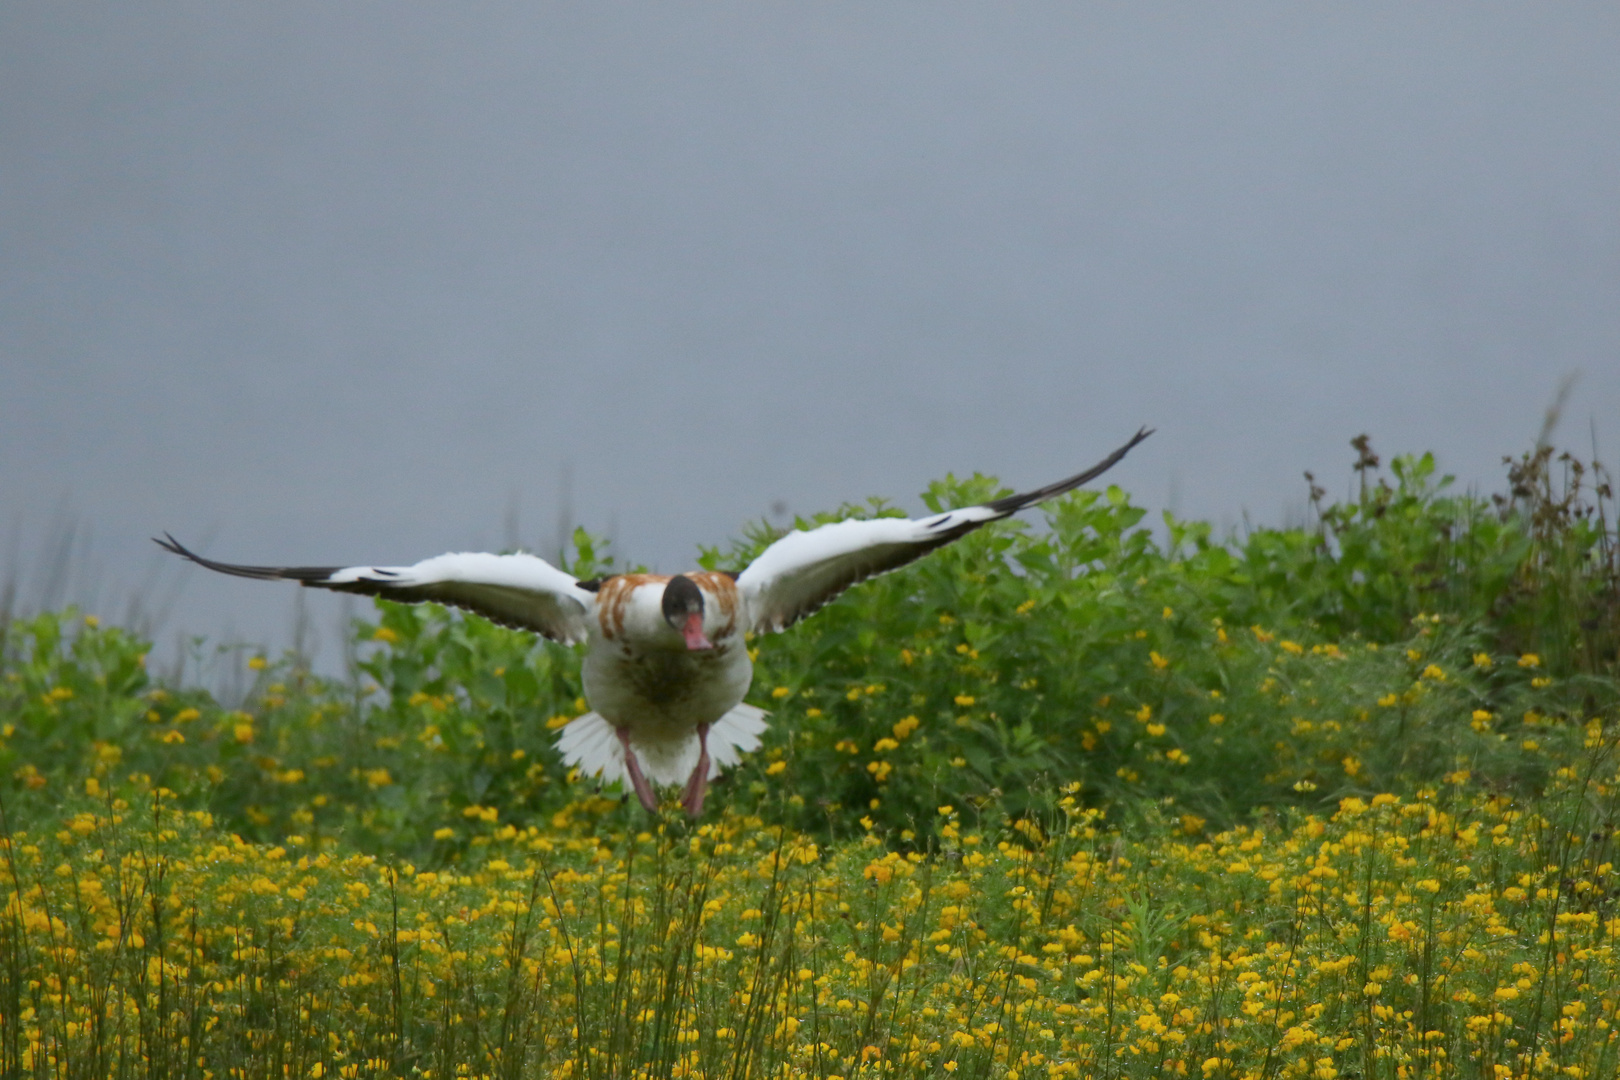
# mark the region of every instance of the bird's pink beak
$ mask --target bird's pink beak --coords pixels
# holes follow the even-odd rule
[[[692,613],[687,617],[683,630],[683,636],[689,650],[706,650],[715,647],[704,634],[702,625],[703,621],[701,613]]]

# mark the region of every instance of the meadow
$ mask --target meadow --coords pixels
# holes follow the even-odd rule
[[[1208,525],[1166,518],[1157,540],[1124,491],[1078,492],[1049,507],[1044,523],[1000,525],[855,590],[788,634],[759,638],[754,702],[774,713],[766,744],[716,788],[708,816],[695,824],[564,772],[549,742],[580,711],[577,654],[438,608],[383,605],[355,626],[351,677],[318,679],[298,656],[233,655],[252,678],[241,703],[151,678],[137,637],[71,609],[6,618],[0,683],[0,1072],[41,1077],[778,1076],[1610,1077],[1620,1072],[1620,925],[1613,865],[1620,715],[1620,571],[1606,475],[1543,447],[1509,463],[1507,491],[1493,498],[1454,493],[1426,455],[1381,462],[1359,439],[1356,495],[1331,504],[1312,481],[1309,524],[1217,539]],[[940,481],[924,497],[938,509],[995,495],[993,479]],[[734,569],[771,538],[763,526],[700,561]],[[569,569],[582,575],[614,569],[603,544],[580,532]],[[895,512],[879,501],[818,518]]]

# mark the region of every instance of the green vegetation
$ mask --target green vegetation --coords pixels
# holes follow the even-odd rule
[[[1396,458],[1386,480],[1359,439],[1360,496],[1330,505],[1313,485],[1314,525],[1218,541],[1206,524],[1165,519],[1162,544],[1119,489],[1073,494],[1049,507],[1045,529],[1008,522],[858,588],[788,634],[759,638],[754,702],[774,712],[766,744],[716,789],[712,819],[695,828],[564,774],[550,745],[554,730],[582,711],[574,653],[438,608],[379,605],[375,622],[357,622],[358,669],[350,681],[312,677],[298,656],[250,658],[254,684],[240,710],[147,677],[143,641],[69,611],[10,622],[0,658],[0,787],[7,833],[0,893],[0,1071],[44,1076],[697,1075],[1249,1076],[1614,1075],[1620,987],[1612,858],[1620,691],[1620,560],[1602,471],[1543,448],[1510,464],[1508,493],[1493,500],[1452,493],[1428,456]],[[924,498],[936,510],[994,496],[993,480],[936,483]],[[762,528],[703,564],[738,568],[771,538]],[[575,573],[609,566],[599,544],[577,535]],[[893,512],[879,502],[817,518]]]

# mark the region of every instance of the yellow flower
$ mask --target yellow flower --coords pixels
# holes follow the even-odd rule
[[[908,715],[893,725],[894,739],[903,740],[920,726],[920,722],[915,715]]]
[[[789,697],[793,691],[784,686],[778,686],[773,689],[771,693],[772,698],[779,700]]]
[[[1224,714],[1218,713],[1210,714],[1209,721],[1210,724],[1218,726],[1224,723],[1226,718],[1225,718]]]
[[[453,838],[455,834],[454,830],[449,827],[442,827],[434,831],[433,836],[435,840],[447,840]]]
[[[975,697],[968,695],[957,695],[954,699],[955,704],[960,707],[970,707],[974,705],[976,701]]]
[[[1493,666],[1493,662],[1491,658],[1488,654],[1481,652],[1473,655],[1472,662],[1475,667],[1483,669],[1488,669]]]
[[[254,671],[263,670],[267,667],[267,662],[263,656],[254,656],[248,660],[248,666]]]
[[[384,626],[380,626],[374,631],[372,636],[374,640],[381,641],[390,644],[394,644],[398,642],[399,638],[397,633],[390,628]]]
[[[765,771],[766,775],[773,776],[778,775],[785,771],[787,767],[785,761],[778,760],[768,765]]]
[[[1526,668],[1532,668],[1539,667],[1541,662],[1538,654],[1528,653],[1520,656],[1517,662],[1519,667]]]
[[[1150,652],[1150,660],[1151,666],[1158,670],[1162,670],[1168,667],[1170,662],[1155,650]]]
[[[575,718],[562,714],[558,714],[551,717],[546,721],[545,725],[548,730],[556,730],[565,726]]]

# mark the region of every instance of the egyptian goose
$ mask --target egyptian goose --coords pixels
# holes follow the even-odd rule
[[[1043,488],[914,520],[891,518],[848,520],[783,535],[740,572],[690,572],[676,575],[622,574],[583,582],[530,554],[453,553],[431,558],[411,566],[271,567],[227,564],[200,557],[166,534],[159,546],[212,570],[241,577],[294,580],[308,587],[461,607],[501,624],[531,631],[563,644],[587,643],[581,676],[591,710],[563,727],[556,742],[565,763],[609,782],[626,780],[649,812],[658,809],[653,785],[684,785],[682,805],[693,818],[701,813],[708,781],[759,745],[766,713],[743,702],[753,676],[745,634],[783,631],[861,580],[898,568],[991,522],[1067,492],[1103,474],[1152,432],[1144,428],[1096,466]]]

